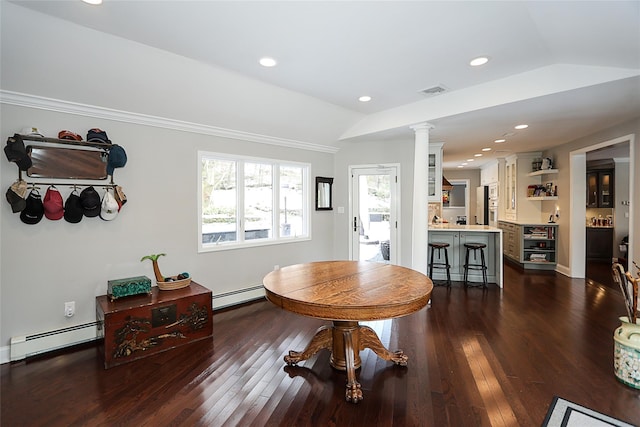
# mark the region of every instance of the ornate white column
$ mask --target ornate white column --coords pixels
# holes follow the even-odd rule
[[[414,154],[413,208],[412,223],[412,269],[427,274],[428,238],[428,166],[429,144],[429,130],[434,127],[426,122],[411,126],[415,133]]]

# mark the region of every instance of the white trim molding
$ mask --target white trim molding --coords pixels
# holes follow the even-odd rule
[[[0,90],[0,103],[10,105],[33,108],[50,111],[135,124],[181,131],[227,138],[272,145],[335,154],[340,148],[301,141],[282,138],[217,127],[208,125],[125,111],[33,95],[4,90]]]

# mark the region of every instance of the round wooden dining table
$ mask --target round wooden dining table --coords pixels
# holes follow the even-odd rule
[[[332,320],[332,325],[321,326],[302,352],[291,350],[284,358],[287,365],[294,365],[309,358],[322,349],[331,349],[330,363],[335,369],[347,371],[346,401],[356,403],[363,399],[361,387],[356,379],[355,370],[361,366],[360,351],[370,348],[378,357],[406,367],[408,358],[401,350],[389,351],[382,343],[373,329],[357,322],[386,319],[405,316],[423,308],[430,300],[433,284],[426,275],[408,268],[390,264],[356,261],[323,261],[288,266],[271,272],[264,277],[263,282],[268,300],[285,310],[302,315],[321,319]]]

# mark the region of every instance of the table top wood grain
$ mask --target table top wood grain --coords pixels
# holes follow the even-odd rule
[[[362,321],[386,319],[407,315],[424,307],[429,301],[433,287],[431,280],[424,274],[402,266],[370,262],[352,261],[322,261],[288,266],[267,274],[263,280],[267,298],[276,305],[288,311],[307,316],[329,320]]]

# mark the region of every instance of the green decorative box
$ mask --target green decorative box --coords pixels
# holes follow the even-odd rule
[[[151,295],[151,279],[145,276],[139,276],[137,277],[125,278],[121,279],[111,280],[108,281],[108,290],[107,294],[112,301],[122,297],[144,294]]]

